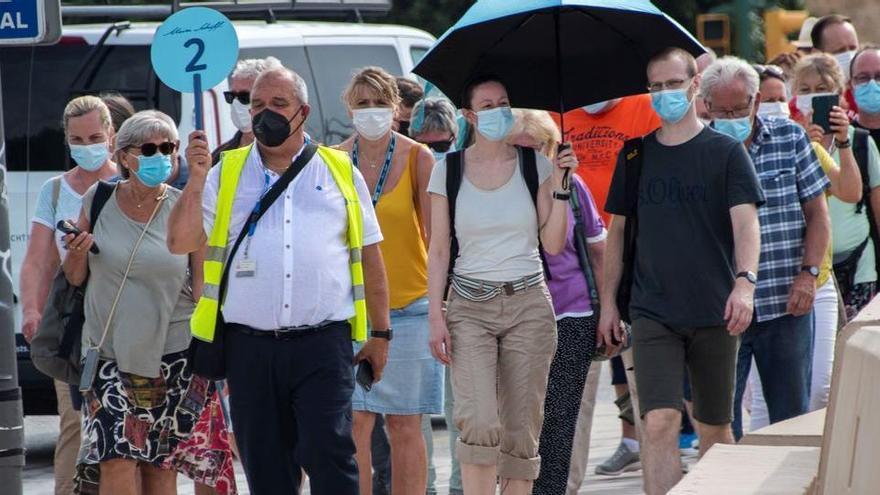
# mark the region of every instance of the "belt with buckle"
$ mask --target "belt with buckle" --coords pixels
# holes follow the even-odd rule
[[[482,302],[487,301],[499,295],[503,294],[510,297],[516,293],[541,284],[545,280],[542,272],[510,282],[497,282],[483,281],[455,275],[452,278],[451,285],[458,295],[475,302]]]
[[[246,335],[260,337],[268,337],[280,340],[290,340],[317,333],[338,325],[347,324],[347,322],[339,321],[326,321],[316,325],[289,327],[267,330],[263,330],[255,329],[246,325],[231,323],[226,324],[227,328]]]

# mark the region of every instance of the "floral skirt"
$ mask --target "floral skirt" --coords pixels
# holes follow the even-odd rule
[[[98,463],[114,459],[127,459],[169,470],[174,469],[201,483],[218,488],[218,493],[236,493],[231,453],[214,385],[211,381],[191,373],[188,361],[188,350],[163,356],[158,377],[148,378],[121,372],[114,361],[100,361],[93,388],[85,394],[83,407],[82,448],[77,474],[78,493],[97,493],[100,475]]]

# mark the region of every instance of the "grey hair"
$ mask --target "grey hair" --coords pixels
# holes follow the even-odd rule
[[[294,71],[279,64],[279,67],[271,67],[266,69],[258,75],[257,81],[261,80],[264,77],[277,76],[279,75],[291,81],[293,85],[294,92],[298,99],[304,104],[308,104],[308,90],[304,79]],[[255,81],[254,86],[258,83]]]
[[[451,102],[447,99],[439,97],[428,97],[420,100],[416,102],[412,109],[412,113],[411,122],[416,122],[417,116],[422,115],[418,128],[411,129],[411,133],[415,135],[432,132],[450,132],[453,136],[457,136],[458,132],[458,126],[455,108]]]
[[[702,74],[701,91],[701,95],[705,100],[710,101],[712,91],[717,87],[729,84],[736,80],[742,81],[745,85],[749,96],[753,97],[758,93],[760,85],[760,79],[758,74],[752,66],[746,61],[736,57],[726,56],[719,59],[707,68]]]
[[[174,142],[179,140],[177,128],[171,117],[157,110],[145,110],[136,113],[122,124],[116,136],[115,150],[119,152],[129,147],[138,146],[158,136]]]
[[[236,65],[234,70],[229,79],[255,79],[259,74],[268,69],[275,69],[283,67],[280,61],[273,56],[269,56],[261,59],[257,58],[239,60]]]

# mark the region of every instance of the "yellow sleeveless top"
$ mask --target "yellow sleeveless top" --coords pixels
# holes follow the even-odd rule
[[[376,213],[384,239],[380,245],[385,265],[389,288],[391,309],[401,309],[427,294],[427,249],[422,236],[415,196],[416,182],[416,171],[419,147],[414,145],[410,153],[406,167],[395,187],[390,191],[383,192],[376,207]]]

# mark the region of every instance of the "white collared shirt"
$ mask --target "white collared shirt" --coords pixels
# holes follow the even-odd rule
[[[246,238],[229,264],[229,281],[223,308],[225,322],[246,325],[256,329],[269,330],[294,326],[315,325],[327,321],[344,321],[354,316],[354,310],[347,238],[348,219],[344,199],[328,168],[317,153],[259,221],[250,242],[247,258],[257,263],[253,277],[236,277],[236,268],[245,257]],[[229,230],[229,244],[230,250],[264,190],[268,173],[270,188],[280,176],[265,168],[255,145],[249,154],[238,184]],[[363,216],[363,245],[368,246],[381,242],[382,237],[365,181],[358,170],[354,170],[354,180]],[[203,196],[203,214],[205,233],[210,236],[214,221],[221,166],[217,165],[209,172]]]

